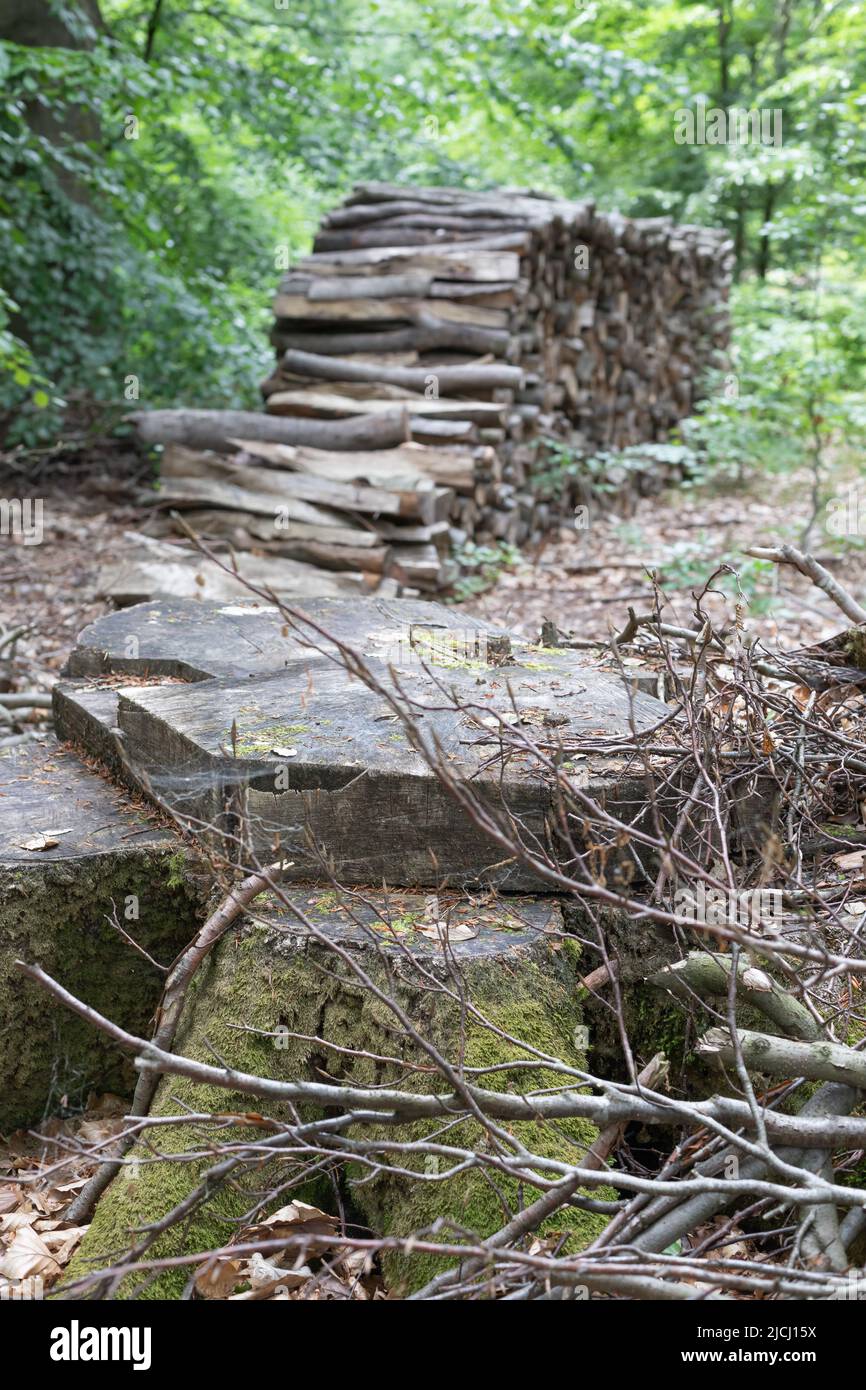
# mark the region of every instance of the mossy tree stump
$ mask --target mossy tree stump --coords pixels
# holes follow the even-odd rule
[[[448,1088],[427,1057],[409,1040],[388,1004],[359,982],[353,960],[404,1009],[421,1035],[436,1045],[451,1064],[484,1069],[532,1057],[516,1040],[577,1068],[584,1066],[577,949],[562,933],[558,908],[538,900],[502,899],[438,903],[448,922],[473,929],[473,939],[455,941],[450,967],[440,945],[422,935],[426,899],[413,895],[365,894],[366,907],[351,899],[354,922],[332,892],[291,893],[320,936],[318,940],[284,909],[273,907],[219,944],[194,982],[175,1047],[186,1056],[213,1064],[214,1053],[235,1069],[284,1080],[329,1079],[360,1086],[395,1086],[426,1091]],[[407,1236],[443,1218],[482,1237],[490,1235],[535,1194],[483,1162],[454,1178],[430,1168],[430,1155],[381,1155],[378,1172],[350,1160],[340,1174],[345,1202],[358,1224],[384,1236]],[[102,1198],[71,1274],[77,1277],[133,1243],[131,1230],[158,1219],[194,1190],[208,1162],[156,1162],[140,1147]],[[150,1254],[156,1256],[215,1249],[228,1242],[267,1184],[285,1183],[292,1169],[284,1160],[266,1173],[259,1169],[211,1194],[188,1224],[161,1237]],[[161,1082],[151,1114],[248,1112],[256,1100],[172,1076]],[[577,1120],[553,1124],[518,1123],[513,1134],[538,1153],[576,1163],[597,1135],[593,1125]],[[391,1252],[383,1258],[387,1281],[395,1292],[420,1286],[443,1265],[436,1257]],[[562,1073],[529,1067],[479,1075],[477,1085],[520,1092],[564,1083]],[[168,1156],[216,1141],[213,1126],[195,1125],[156,1129],[150,1139]],[[553,1222],[580,1248],[600,1230],[605,1217],[572,1207]],[[190,1275],[189,1269],[165,1273],[149,1284],[126,1282],[123,1292],[177,1298]],[[485,1153],[490,1140],[477,1123],[466,1121],[444,1132],[441,1142]],[[455,964],[472,1004],[492,1027],[470,1017],[463,1028],[460,1003],[443,989]],[[399,1130],[400,1140],[423,1138],[434,1128],[429,1124]],[[386,1138],[385,1128],[359,1131],[357,1137]],[[398,1163],[422,1175],[415,1181],[396,1171]],[[285,1186],[278,1201],[290,1200]]]

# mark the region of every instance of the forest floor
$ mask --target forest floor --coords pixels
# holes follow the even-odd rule
[[[462,609],[535,639],[545,618],[580,638],[602,640],[625,623],[629,606],[648,612],[654,598],[648,568],[659,575],[669,622],[692,626],[693,597],[721,564],[738,569],[746,624],[770,646],[788,649],[822,640],[843,628],[845,620],[827,597],[790,568],[750,559],[744,552],[752,546],[799,541],[810,513],[811,480],[790,474],[772,478],[756,476],[735,491],[705,487],[638,499],[622,512],[593,513],[588,530],[553,532],[535,552],[491,576],[490,588],[467,599]],[[146,514],[134,501],[150,474],[150,466],[128,452],[106,449],[85,464],[74,459],[46,461],[35,485],[28,473],[28,490],[44,499],[44,540],[37,546],[0,538],[0,631],[27,623],[32,630],[16,644],[14,662],[0,667],[0,689],[50,689],[79,630],[107,610],[97,591],[100,566],[121,558],[129,543],[126,533],[142,526]],[[863,599],[866,586],[862,548],[840,549],[818,522],[812,533],[811,548],[845,588]],[[705,600],[707,612],[719,619],[723,605],[730,617],[737,585],[731,575],[721,575],[715,584],[722,592]],[[15,496],[15,474],[0,477],[2,495]]]
[[[823,640],[845,626],[844,616],[824,594],[792,569],[748,557],[747,550],[789,542],[799,547],[812,510],[810,478],[789,473],[783,477],[754,477],[735,489],[709,486],[637,499],[621,514],[614,509],[592,516],[589,529],[553,532],[532,557],[501,573],[488,591],[468,601],[466,607],[479,616],[535,638],[545,618],[576,637],[603,641],[623,626],[630,606],[643,613],[653,608],[654,587],[648,570],[657,575],[665,622],[694,627],[694,598],[720,566],[729,565],[739,575],[720,574],[702,606],[718,621],[725,605],[730,616],[739,588],[745,625],[769,646],[789,649]],[[809,548],[848,590],[863,599],[866,587],[862,548],[843,548],[825,532],[821,517],[811,530]],[[834,490],[841,493],[848,480],[840,478]]]

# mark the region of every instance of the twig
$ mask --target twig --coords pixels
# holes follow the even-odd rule
[[[790,545],[786,544],[776,548],[753,547],[744,552],[752,557],[792,566],[809,579],[833,601],[854,624],[866,624],[866,611],[833,577],[811,554],[802,552]]]

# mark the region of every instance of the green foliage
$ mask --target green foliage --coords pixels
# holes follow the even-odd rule
[[[672,0],[521,0],[319,0],[225,1],[213,9],[123,0],[18,0],[10,0],[9,14],[27,13],[27,42],[4,13],[0,30],[0,412],[16,411],[13,437],[29,438],[53,427],[65,399],[87,393],[121,413],[130,403],[252,404],[269,359],[267,303],[279,268],[306,248],[321,213],[361,177],[486,187],[523,183],[639,214],[723,224],[734,238],[743,285],[737,308],[740,325],[739,397],[732,401],[720,381],[692,436],[680,441],[701,463],[739,473],[757,457],[780,467],[791,440],[808,450],[802,410],[817,393],[831,411],[819,423],[828,435],[853,423],[862,362],[862,306],[853,294],[866,251],[863,116],[866,105],[866,12],[854,5],[816,6],[809,0],[740,0],[705,7]],[[677,144],[677,112],[707,106],[781,111],[783,143]],[[814,304],[819,273],[827,288]],[[810,366],[810,339],[821,347]]]
[[[505,541],[484,545],[468,542],[455,554],[463,572],[454,586],[453,599],[459,602],[477,595],[492,587],[502,570],[518,564],[521,558],[519,548]]]

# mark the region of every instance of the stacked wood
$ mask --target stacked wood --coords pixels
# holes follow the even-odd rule
[[[219,528],[201,538],[217,542],[210,557],[191,542],[170,543],[137,532],[125,533],[126,546],[121,557],[100,568],[96,590],[120,608],[146,602],[158,596],[229,601],[250,600],[251,589],[287,601],[317,597],[366,596],[374,589],[384,597],[397,597],[403,590],[393,579],[383,579],[380,573],[368,573],[353,564],[335,567],[351,571],[346,573],[329,573],[315,562],[299,562],[281,554],[264,554],[250,533],[249,544],[240,544],[240,550],[257,550],[253,554],[217,553],[227,532]],[[211,531],[198,516],[199,534]],[[218,511],[213,514],[221,518],[229,514]],[[230,540],[238,539],[229,531]]]
[[[671,429],[692,407],[704,371],[724,362],[732,249],[720,232],[659,219],[634,221],[581,204],[517,192],[483,193],[366,183],[326,217],[311,253],[285,275],[274,304],[277,366],[262,388],[268,413],[189,410],[144,412],[132,417],[143,441],[165,445],[160,490],[149,499],[163,515],[185,513],[182,524],[215,543],[341,574],[342,580],[436,590],[449,586],[459,572],[452,556],[467,542],[534,542],[584,500],[566,480],[551,481],[547,441],[562,442],[580,456],[668,438]],[[163,537],[173,524],[166,520],[150,527]]]
[[[150,553],[135,557],[135,583],[144,582],[158,560],[192,567],[191,578],[181,586],[184,593],[195,583],[196,564],[201,567],[193,542],[183,551],[163,545],[160,556],[153,554],[154,539],[180,532],[220,550],[255,551],[260,563],[255,581],[282,593],[378,592],[391,594],[444,588],[454,581],[458,570],[449,556],[449,518],[457,488],[469,493],[475,485],[472,462],[455,450],[408,443],[385,450],[329,451],[240,438],[225,441],[233,454],[168,443],[162,455],[158,490],[145,493],[140,500],[156,512],[145,543]],[[134,586],[127,558],[118,574],[113,567],[103,588],[124,603]],[[329,580],[321,571],[346,572]],[[171,569],[172,582],[179,582],[180,571]]]
[[[473,487],[456,488],[450,516],[454,539],[527,541],[560,519],[572,501],[560,488],[552,499],[542,491],[543,440],[564,440],[580,455],[669,437],[670,429],[691,410],[706,369],[723,364],[728,340],[727,298],[733,251],[721,232],[660,218],[639,220],[598,212],[592,203],[571,203],[534,194],[489,193],[365,183],[325,219],[311,254],[288,272],[274,302],[277,369],[262,386],[270,415],[299,422],[381,419],[398,405],[406,411],[411,440],[459,446],[476,477]]]

